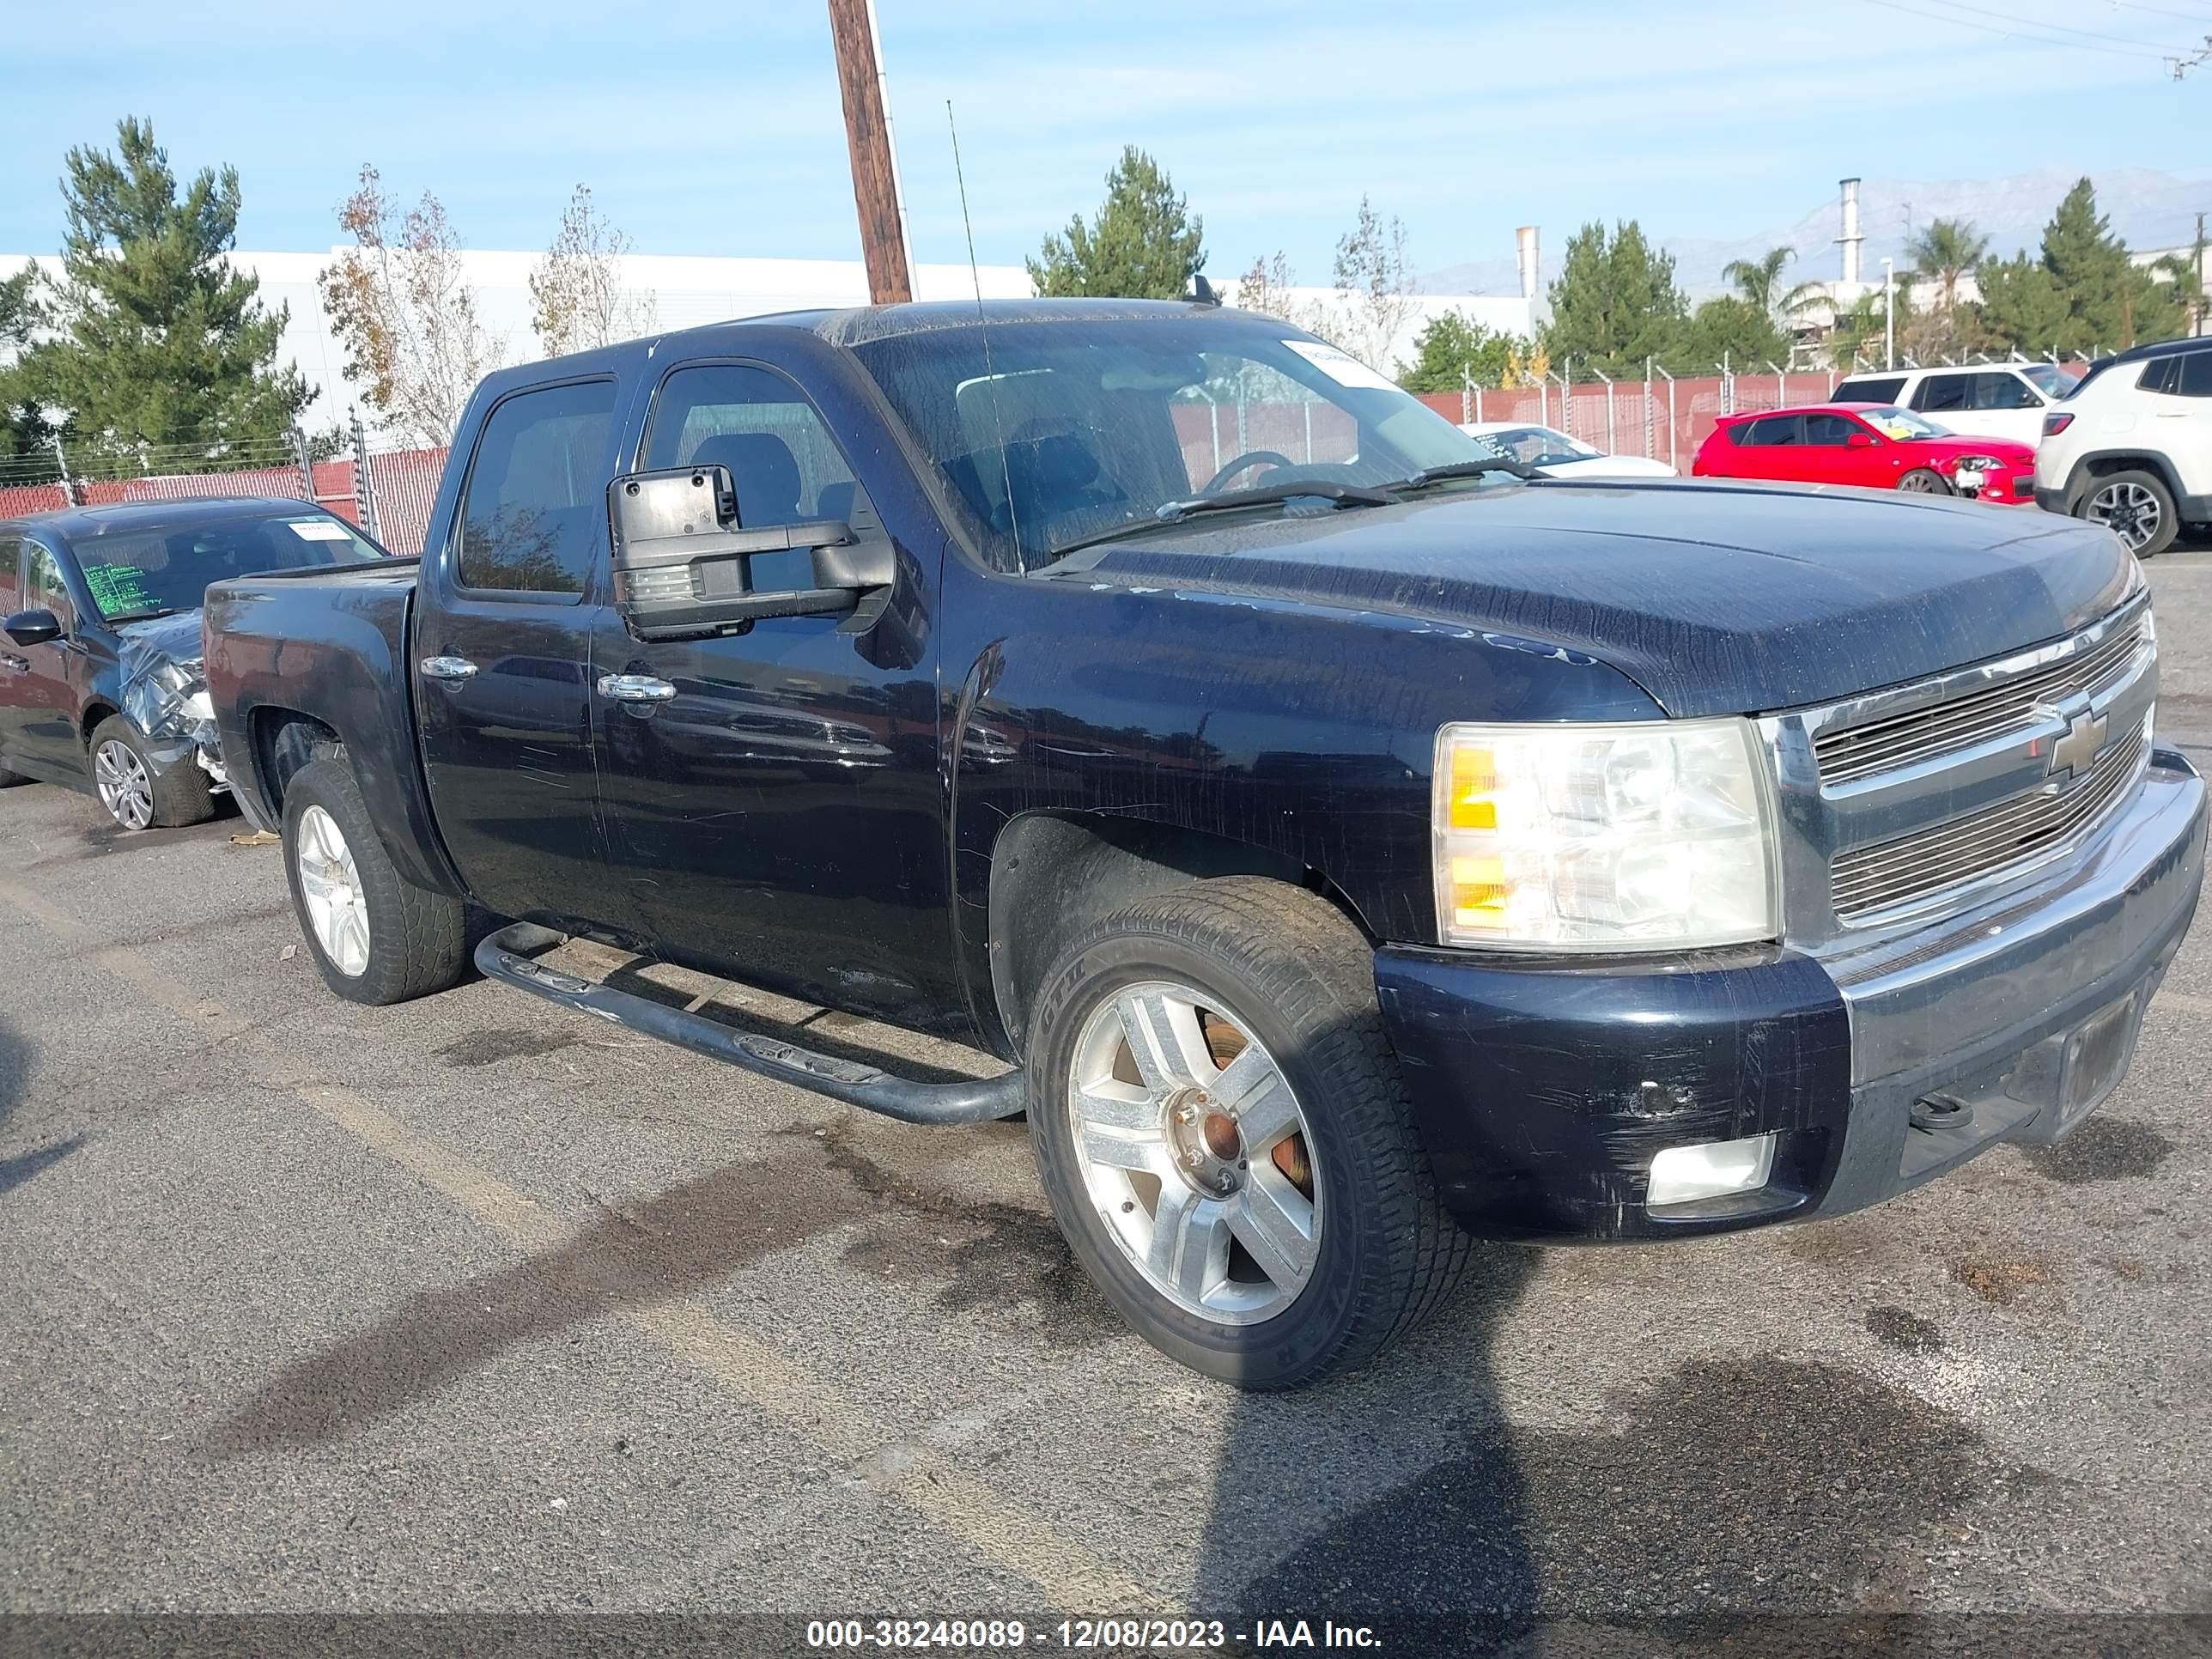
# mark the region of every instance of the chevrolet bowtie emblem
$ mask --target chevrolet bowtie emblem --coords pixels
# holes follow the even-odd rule
[[[2063,772],[2077,775],[2087,770],[2103,745],[2107,730],[2107,718],[2085,712],[2074,717],[2063,736],[2054,741],[2048,760],[2047,774],[2054,777]]]

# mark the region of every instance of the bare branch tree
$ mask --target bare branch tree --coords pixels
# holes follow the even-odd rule
[[[1270,256],[1256,256],[1249,268],[1235,282],[1234,303],[1240,309],[1273,317],[1296,328],[1340,344],[1340,337],[1343,331],[1326,305],[1297,298],[1294,294],[1295,275],[1284,253],[1279,251]]]
[[[652,292],[626,289],[623,283],[623,260],[632,246],[627,236],[610,224],[594,208],[588,186],[579,184],[568,206],[553,243],[529,275],[528,284],[532,301],[532,326],[549,356],[589,349],[653,331],[657,319],[657,298]]]
[[[1338,343],[1376,369],[1389,372],[1392,345],[1412,321],[1417,308],[1406,257],[1406,233],[1401,221],[1394,217],[1385,225],[1363,195],[1353,229],[1338,241],[1334,266],[1335,284],[1351,339]]]
[[[428,191],[404,217],[384,191],[375,167],[364,164],[356,190],[339,211],[340,226],[355,241],[319,279],[325,310],[347,353],[346,377],[363,384],[363,396],[396,436],[426,447],[447,444],[473,386],[504,356],[504,341],[484,332],[462,271],[459,243],[438,199]]]

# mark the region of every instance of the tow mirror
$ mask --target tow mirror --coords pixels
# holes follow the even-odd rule
[[[1856,450],[1869,449],[1876,446],[1877,441],[1873,434],[1858,429],[1849,434],[1846,439],[1846,447]]]
[[[52,611],[41,608],[20,611],[9,616],[0,627],[15,644],[27,647],[53,641],[62,636],[62,629],[58,619]]]
[[[858,535],[846,520],[819,520],[747,529],[727,467],[715,464],[622,475],[611,481],[608,494],[617,603],[634,632],[646,639],[695,635],[768,617],[838,614],[854,611],[866,597],[892,584],[895,560],[890,540],[872,524],[872,535]],[[762,588],[756,584],[753,562],[757,556],[795,552],[811,553],[811,586]]]

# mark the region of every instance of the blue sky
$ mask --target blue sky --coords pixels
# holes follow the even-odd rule
[[[1212,270],[1227,276],[1279,246],[1306,280],[1319,281],[1362,193],[1406,223],[1417,269],[1510,257],[1515,224],[1542,223],[1549,254],[1582,220],[1635,216],[1658,234],[1735,237],[1789,223],[1829,198],[1841,174],[1950,179],[2150,166],[2212,180],[2212,64],[2176,82],[2155,57],[2212,33],[2210,0],[1826,0],[1822,3],[1354,5],[878,0],[917,258],[964,259],[945,107],[955,100],[981,258],[1016,261],[1075,209],[1089,210],[1124,142],[1153,150],[1205,217]],[[320,250],[336,240],[335,210],[365,160],[404,198],[434,189],[471,246],[539,248],[578,181],[644,252],[857,257],[825,17],[819,1],[665,0],[633,9],[552,0],[159,5],[88,3],[16,8],[0,80],[0,252],[49,253],[63,228],[55,179],[68,143],[109,141],[118,114],[148,114],[180,172],[228,161],[243,177],[242,246]]]

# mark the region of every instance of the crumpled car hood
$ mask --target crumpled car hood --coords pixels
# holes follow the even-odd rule
[[[124,714],[150,740],[169,739],[194,744],[212,756],[219,751],[215,723],[191,708],[190,700],[205,689],[200,611],[196,609],[168,617],[123,623],[116,627],[121,702]]]

